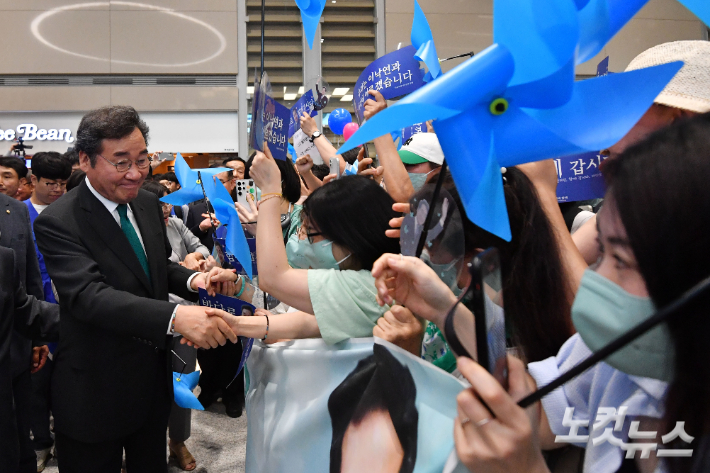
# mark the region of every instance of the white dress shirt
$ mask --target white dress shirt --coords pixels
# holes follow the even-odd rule
[[[87,177],[86,182],[88,188],[92,193],[106,208],[120,227],[120,216],[117,210],[119,204],[109,200],[95,190]],[[129,204],[127,207],[127,217],[133,226],[145,253],[145,246],[136,219]],[[178,305],[176,305],[169,323],[167,334],[171,335],[175,334],[172,329],[172,324],[175,317]],[[191,288],[192,279],[200,273],[195,272],[187,281],[187,289],[191,292],[197,292]]]

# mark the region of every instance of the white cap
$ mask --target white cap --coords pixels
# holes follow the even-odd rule
[[[411,136],[400,149],[399,154],[402,161],[406,164],[418,164],[426,162],[430,162],[438,165],[442,165],[444,160],[444,154],[439,142],[438,138],[435,133],[426,133],[422,132]]]
[[[643,52],[631,61],[626,71],[630,71],[677,61],[683,61],[684,65],[680,70],[666,86],[654,102],[663,105],[699,113],[704,113],[710,111],[710,42],[697,40],[695,41],[680,41],[665,43],[651,48]]]

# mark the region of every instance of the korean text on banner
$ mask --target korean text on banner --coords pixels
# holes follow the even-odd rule
[[[308,154],[312,158],[314,165],[324,164],[324,162],[316,146],[304,132],[299,129],[293,136],[293,141],[295,150],[298,157]]]
[[[318,112],[315,108],[314,98],[312,90],[309,90],[303,94],[290,110],[289,133],[289,138],[300,129],[300,118],[303,112],[307,113],[313,118]]]
[[[379,91],[387,99],[392,99],[409,94],[424,85],[423,74],[419,61],[414,58],[416,50],[412,45],[403,48],[380,57],[368,65],[355,83],[354,98],[355,111],[358,117],[358,122],[362,122],[364,115],[364,102],[371,97],[368,93],[370,89]]]
[[[605,158],[598,153],[591,152],[554,159],[558,179],[557,194],[558,202],[570,202],[600,198],[604,196],[606,189],[604,178],[599,170],[599,166]]]
[[[268,143],[270,151],[275,159],[287,160],[288,148],[288,126],[290,114],[290,110],[286,107],[282,105],[270,96],[266,96],[264,100],[264,109],[263,113],[264,119],[264,140]]]

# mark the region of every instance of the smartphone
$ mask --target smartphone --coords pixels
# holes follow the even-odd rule
[[[172,161],[175,159],[173,153],[167,152],[161,152],[158,157],[160,162],[165,161]]]
[[[249,179],[242,179],[236,181],[236,188],[235,190],[237,198],[237,202],[244,206],[246,209],[250,209],[250,205],[247,196],[251,195],[253,202],[256,202],[256,188],[253,180]]]
[[[500,262],[497,248],[490,248],[475,257],[472,263],[472,280],[473,290],[472,299],[475,327],[478,363],[485,368],[507,389],[508,385],[507,343]]]
[[[340,162],[339,158],[335,157],[332,158],[330,158],[329,165],[330,165],[330,169],[329,174],[333,174],[336,175],[336,179],[341,177],[340,168]]]

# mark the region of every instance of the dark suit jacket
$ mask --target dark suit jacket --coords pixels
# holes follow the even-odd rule
[[[40,269],[33,241],[28,210],[26,205],[4,194],[0,194],[0,246],[14,249],[20,280],[26,289],[27,293],[42,300],[44,299]],[[15,332],[12,337],[11,354],[13,366],[13,376],[17,376],[30,368],[31,360],[31,341]]]
[[[142,190],[130,205],[138,225],[145,247],[152,280],[151,285],[121,228],[105,207],[83,183],[54,203],[35,220],[34,230],[38,246],[44,256],[47,269],[58,293],[62,319],[59,345],[55,356],[51,390],[56,430],[79,441],[100,442],[126,436],[139,429],[150,411],[170,404],[172,383],[166,351],[170,337],[166,335],[175,304],[167,302],[169,292],[194,301],[198,295],[187,290],[187,280],[194,273],[168,260],[171,252],[160,207],[155,195]]]
[[[14,251],[8,248],[0,247],[0,456],[3,460],[3,471],[17,471],[19,447],[12,386],[13,370],[10,352],[11,338],[15,329],[27,337],[36,338],[57,339],[59,328],[59,305],[39,301],[36,297],[26,295],[19,273],[20,267],[19,260],[16,260]],[[29,369],[31,360],[27,359],[26,364]]]
[[[202,244],[208,248],[211,253],[214,243],[212,236],[214,231],[210,229],[204,233],[199,227],[199,224],[206,218],[201,215],[208,212],[208,205],[205,199],[188,204],[188,212],[185,224],[195,236],[199,239]],[[210,205],[209,209],[214,212]]]

